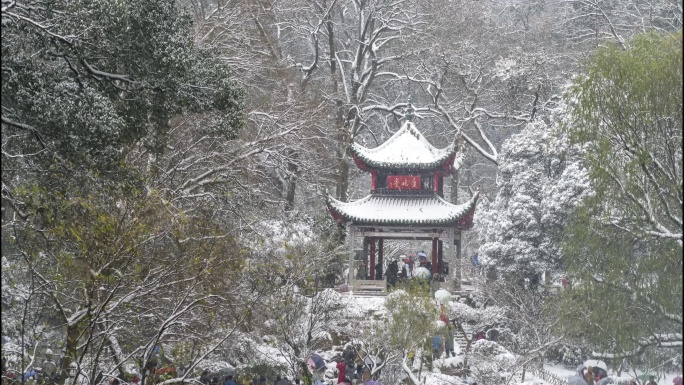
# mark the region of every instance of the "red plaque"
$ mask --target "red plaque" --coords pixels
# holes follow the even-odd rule
[[[400,175],[392,175],[387,177],[387,185],[388,189],[393,190],[421,190],[421,183],[420,176]]]

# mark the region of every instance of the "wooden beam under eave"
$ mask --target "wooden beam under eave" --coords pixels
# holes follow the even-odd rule
[[[441,232],[435,233],[406,232],[376,232],[358,232],[354,235],[360,236],[369,237],[398,238],[399,239],[405,239],[430,240],[434,238],[446,237],[446,233]]]

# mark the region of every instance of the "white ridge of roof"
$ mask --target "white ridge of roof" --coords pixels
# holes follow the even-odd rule
[[[424,165],[429,166],[436,162],[443,161],[454,151],[454,143],[442,149],[435,148],[417,129],[414,123],[410,121],[406,121],[398,131],[386,141],[379,146],[371,149],[356,143],[352,143],[352,149],[363,158],[367,159],[374,163],[379,164],[393,165],[408,164],[416,166]]]
[[[442,223],[447,224],[458,220],[474,207],[479,194],[475,194],[469,201],[461,204],[455,205],[445,200],[438,195],[418,196],[380,196],[372,194],[352,202],[342,202],[328,196],[331,207],[348,220],[359,223],[368,222],[385,223],[427,224]]]

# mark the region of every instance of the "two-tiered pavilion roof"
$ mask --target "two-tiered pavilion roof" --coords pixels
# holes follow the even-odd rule
[[[436,148],[420,133],[412,121],[406,121],[396,133],[378,147],[368,148],[356,143],[352,144],[351,151],[355,162],[359,168],[372,174],[372,187],[369,195],[353,202],[343,202],[328,196],[328,207],[333,217],[339,222],[362,225],[429,226],[452,226],[461,230],[470,228],[478,195],[461,204],[452,204],[443,198],[440,183],[442,179],[461,167],[464,156],[458,145],[457,139],[444,148]],[[399,173],[414,175],[427,174],[433,177],[431,189],[399,189],[390,190],[391,186],[387,187],[379,187],[378,176],[391,176]]]

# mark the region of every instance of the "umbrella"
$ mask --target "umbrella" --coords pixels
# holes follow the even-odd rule
[[[427,257],[426,253],[422,252],[418,252],[416,255],[419,257],[425,257],[425,258]]]
[[[587,381],[583,380],[585,379],[578,375],[577,375],[570,377],[568,380],[568,385],[588,385]]]
[[[645,372],[637,376],[637,379],[642,380],[646,380],[650,379],[651,376],[655,377],[655,375],[654,375],[649,372]]]
[[[419,267],[415,269],[414,268],[413,276],[426,279],[430,279],[431,278],[431,274],[429,270],[427,268],[423,267]]]
[[[450,292],[444,289],[440,289],[435,292],[435,298],[439,304],[448,304],[451,300],[452,302],[452,296]]]
[[[31,377],[35,377],[37,374],[38,373],[34,370],[30,370],[32,371],[29,371],[24,374],[24,378],[27,379]]]
[[[308,359],[307,361],[307,365],[309,369],[312,373],[326,366],[326,363],[324,359],[320,356],[316,354],[311,354]]]
[[[382,364],[382,359],[372,355],[367,355],[364,359],[364,363],[370,367]]]
[[[595,367],[594,372],[595,375],[600,375],[601,378],[606,378],[608,375],[607,371],[599,367]]]
[[[674,385],[682,385],[684,381],[683,380],[681,376],[678,376],[673,379],[673,381]]]
[[[219,370],[218,373],[219,377],[235,376],[236,374],[236,370],[233,368],[229,368],[224,368]]]
[[[583,365],[587,367],[591,366],[594,367],[598,367],[602,369],[607,371],[607,366],[603,361],[597,360],[586,360]]]
[[[370,380],[368,381],[363,385],[383,385],[379,382],[374,380]]]

